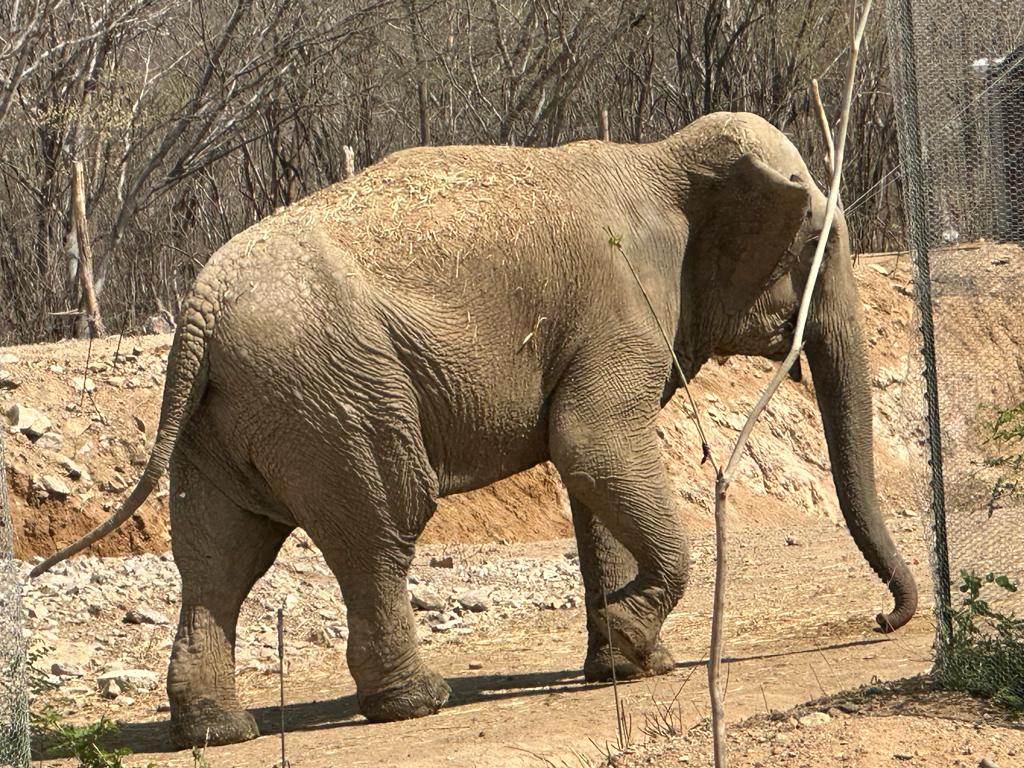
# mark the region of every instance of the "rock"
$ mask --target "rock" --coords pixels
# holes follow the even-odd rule
[[[69,677],[80,678],[84,676],[85,672],[80,666],[70,663],[55,662],[51,667],[51,672],[60,677]]]
[[[78,392],[83,392],[90,393],[95,391],[95,383],[90,377],[77,376],[73,378],[72,383],[73,388]]]
[[[159,681],[156,673],[148,670],[136,669],[115,669],[109,670],[98,677],[97,683],[102,695],[105,687],[112,685],[116,686],[118,694],[127,691],[146,691],[155,690],[158,686]]]
[[[430,589],[421,585],[417,585],[409,590],[410,600],[414,608],[421,611],[439,611],[443,610],[445,606],[445,602],[437,593]]]
[[[165,334],[173,332],[176,326],[174,316],[167,310],[161,309],[158,313],[147,318],[143,323],[143,332],[149,335]]]
[[[46,620],[49,616],[49,610],[44,605],[25,602],[25,608],[27,615],[31,618],[39,620]]]
[[[15,404],[5,413],[13,431],[20,431],[32,440],[36,440],[46,432],[52,428],[50,420],[41,412],[33,408],[19,404]]]
[[[59,456],[57,462],[59,467],[64,470],[69,477],[74,480],[84,479],[88,481],[89,477],[87,470],[81,465],[75,462],[71,459],[65,456]]]
[[[826,712],[813,712],[798,719],[798,724],[802,727],[809,728],[824,725],[831,721],[831,717]]]
[[[38,448],[55,452],[61,451],[62,446],[62,436],[59,432],[53,431],[47,431],[36,439],[35,444]]]
[[[0,389],[12,390],[18,388],[21,384],[20,380],[10,371],[6,370],[0,370]]]
[[[0,353],[0,364],[6,365],[11,364],[18,362],[19,358],[15,355],[11,353]]]
[[[116,493],[124,492],[128,486],[127,482],[123,476],[119,472],[114,472],[108,480],[103,485],[104,490]]]
[[[127,612],[122,620],[123,623],[141,625],[141,624],[160,625],[165,625],[170,622],[166,617],[158,612],[144,608],[140,609],[132,609]]]
[[[484,612],[488,610],[490,606],[489,600],[480,592],[476,590],[472,590],[463,593],[456,597],[456,601],[466,610],[476,613]]]
[[[452,556],[446,556],[442,558],[431,557],[430,562],[430,567],[441,568],[448,568],[450,569],[454,567],[454,561]]]
[[[468,664],[468,668],[471,670],[479,670],[483,668],[483,663],[478,661],[470,661]]]
[[[860,707],[857,703],[843,701],[836,704],[836,707],[842,712],[848,714],[854,714],[860,711]]]
[[[71,488],[65,483],[63,479],[50,475],[43,475],[40,479],[42,487],[51,495],[62,498],[67,497],[71,492]]]
[[[792,535],[787,535],[785,540],[786,546],[801,546],[801,542],[796,536]]]
[[[431,625],[431,631],[438,633],[442,633],[447,632],[463,624],[460,618],[456,616],[450,620]]]
[[[979,764],[978,768],[998,768],[997,764],[987,758],[982,758]]]
[[[123,692],[116,680],[112,679],[107,679],[98,681],[98,686],[101,697],[107,699],[115,699]]]

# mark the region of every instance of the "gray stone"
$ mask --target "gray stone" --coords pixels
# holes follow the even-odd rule
[[[62,498],[70,495],[71,489],[63,479],[50,475],[42,475],[40,480],[43,488],[51,495]]]
[[[799,726],[807,728],[815,727],[827,724],[831,721],[831,717],[826,712],[813,712],[798,719]]]
[[[7,410],[7,418],[11,425],[12,430],[21,432],[33,440],[39,437],[52,428],[50,420],[41,412],[36,409],[20,404],[16,404]]]
[[[422,585],[415,585],[409,592],[411,604],[416,610],[425,611],[440,611],[444,609],[445,605],[445,601],[434,591]]]
[[[12,390],[17,388],[21,385],[21,381],[9,370],[0,370],[0,389]]]
[[[103,488],[108,491],[118,493],[125,491],[128,487],[127,482],[123,476],[119,472],[114,472],[108,480],[103,484]]]
[[[66,456],[60,456],[57,462],[59,467],[64,470],[69,477],[74,480],[84,479],[87,480],[89,479],[88,471],[81,465]]]
[[[11,353],[0,353],[0,364],[6,365],[11,364],[18,362],[19,358],[15,355]]]
[[[114,669],[109,670],[98,677],[97,684],[102,694],[105,686],[115,684],[119,693],[126,691],[147,691],[154,690],[158,687],[159,681],[157,674],[149,670],[135,669]]]
[[[72,677],[79,678],[84,676],[85,672],[83,668],[75,664],[69,663],[55,662],[51,668],[51,672],[60,677]]]
[[[61,450],[62,446],[62,435],[58,432],[50,430],[46,432],[38,437],[35,442],[36,447],[45,450],[56,452]]]
[[[456,601],[466,610],[476,613],[487,611],[491,605],[488,598],[479,591],[475,590],[471,590],[463,593],[456,597]]]
[[[90,393],[95,391],[95,383],[90,377],[74,376],[72,384],[74,388],[77,392],[85,392]]]
[[[116,699],[123,691],[115,679],[102,679],[98,681],[98,687],[101,697],[105,699]]]
[[[49,610],[44,605],[26,602],[25,603],[25,608],[27,615],[31,618],[39,620],[46,620],[49,616]]]
[[[128,610],[122,621],[127,624],[134,624],[139,625],[143,624],[160,625],[165,625],[170,622],[166,617],[158,612],[150,610],[146,608]]]

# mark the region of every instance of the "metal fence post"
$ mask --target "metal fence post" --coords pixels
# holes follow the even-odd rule
[[[5,461],[4,430],[0,427],[0,671],[0,766],[27,768],[30,764],[30,748],[28,722],[28,695],[26,673],[27,660],[22,629],[21,575],[13,559],[13,525],[9,512]]]

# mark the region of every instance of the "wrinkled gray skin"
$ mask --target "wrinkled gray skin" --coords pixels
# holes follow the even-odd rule
[[[171,353],[158,435],[145,476],[112,520],[40,568],[100,537],[131,515],[170,463],[173,552],[182,578],[182,607],[168,675],[173,736],[181,745],[238,742],[258,735],[254,721],[236,699],[233,658],[237,615],[252,585],[268,569],[289,532],[299,525],[313,538],[339,581],[349,616],[348,660],[363,714],[380,721],[427,715],[445,704],[449,687],[420,660],[405,579],[416,540],[441,496],[480,487],[550,458],[569,491],[586,591],[589,639],[585,668],[588,679],[662,672],[673,664],[658,635],[687,582],[688,548],[653,431],[656,416],[676,387],[668,349],[622,254],[608,243],[614,234],[641,277],[688,377],[713,355],[746,354],[779,359],[790,346],[792,325],[826,203],[792,144],[767,122],[748,114],[716,114],[701,119],[664,141],[633,147],[591,141],[545,150],[487,147],[424,148],[398,152],[344,184],[323,191],[236,236],[209,260],[185,304]],[[880,519],[873,471],[871,399],[862,330],[844,220],[839,216],[812,309],[805,339],[842,510],[859,548],[895,597],[895,610],[878,618],[884,631],[906,624],[916,610],[916,585]]]

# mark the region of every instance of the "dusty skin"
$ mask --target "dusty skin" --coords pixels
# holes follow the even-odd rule
[[[844,694],[791,713],[797,718],[824,710],[830,720],[817,726],[763,718],[766,710],[781,710],[879,680],[896,680],[922,674],[930,667],[932,629],[929,603],[899,634],[883,637],[871,631],[873,615],[889,597],[864,563],[839,520],[811,393],[806,382],[787,384],[757,435],[734,501],[727,704],[732,722],[761,715],[732,728],[734,766],[976,766],[983,756],[1002,767],[1017,765],[1024,750],[1022,731],[982,704],[908,683],[855,696]],[[579,669],[586,634],[581,607],[513,615],[462,635],[421,633],[422,653],[454,685],[451,704],[435,716],[405,723],[369,725],[356,713],[354,688],[344,668],[344,642],[302,648],[294,635],[288,670],[286,719],[288,758],[293,766],[378,765],[576,766],[599,762],[616,737],[611,688],[583,684]],[[64,436],[66,452],[91,471],[92,484],[69,480],[73,493],[63,501],[45,493],[33,479],[54,469],[55,461],[19,434],[10,439],[18,552],[48,552],[92,525],[118,497],[116,473],[133,479],[132,455],[152,437],[166,337],[124,340],[124,352],[140,346],[136,369],[111,370],[115,338],[94,346],[93,401],[107,423],[94,420],[89,397],[80,412],[73,381],[85,364],[85,344],[61,344],[5,350],[19,359],[1,364],[21,385],[0,395],[3,408],[20,401],[45,411]],[[710,748],[702,731],[672,742],[648,735],[672,701],[674,729],[689,728],[707,714],[704,667],[713,563],[709,515],[691,427],[678,397],[660,420],[663,448],[685,518],[695,533],[693,578],[687,596],[665,624],[665,640],[676,656],[678,669],[666,677],[621,686],[620,693],[633,723],[628,765],[708,765]],[[906,512],[921,509],[920,464],[913,371],[909,276],[890,259],[865,259],[857,271],[867,323],[874,381],[876,457],[887,522],[921,585],[929,579],[923,520]],[[467,564],[484,563],[515,552],[558,561],[571,542],[501,545],[450,542],[549,539],[569,532],[561,500],[543,467],[500,487],[447,501],[432,522],[413,568],[429,569],[430,556],[449,555]],[[136,695],[133,704],[100,699],[93,685],[86,694],[53,699],[81,723],[105,714],[124,723],[122,740],[138,752],[127,765],[193,766],[191,754],[169,752],[162,691]],[[172,627],[122,625],[117,611],[59,630],[84,656],[164,672]],[[762,363],[735,359],[704,371],[694,390],[721,452],[765,375]],[[211,766],[271,766],[278,758],[277,675],[264,670],[240,675],[240,693],[267,735],[247,744],[206,750]],[[166,498],[161,494],[103,554],[139,550],[160,551],[166,547]],[[289,544],[274,568],[308,575],[319,561],[317,552]],[[245,608],[239,635],[266,632],[260,614]],[[300,599],[288,615],[298,624],[316,611]],[[110,629],[122,635],[100,649],[94,640]],[[46,635],[46,622],[29,621],[38,636]],[[837,706],[851,700],[858,708],[849,714]],[[498,513],[511,498],[513,518]]]

